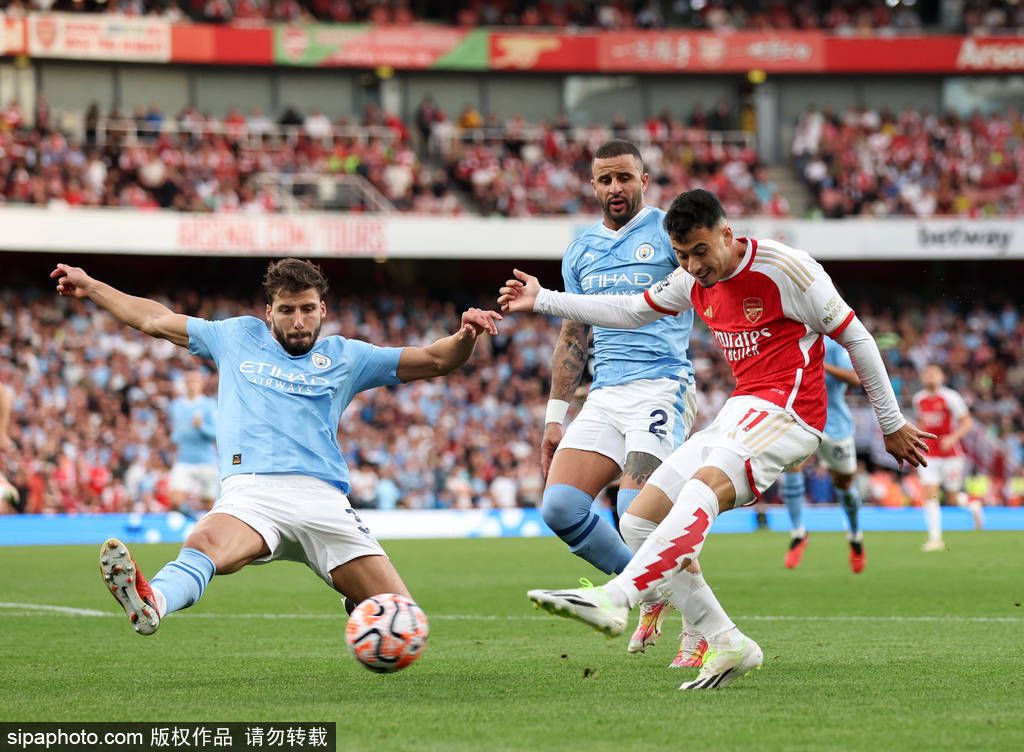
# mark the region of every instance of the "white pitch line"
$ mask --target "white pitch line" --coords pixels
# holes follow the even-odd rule
[[[924,623],[1015,623],[1024,624],[1024,617],[915,615],[908,616],[892,615],[744,615],[733,617],[738,621],[841,622]],[[0,616],[58,615],[62,616],[123,618],[122,614],[112,611],[103,611],[46,604],[0,602]],[[339,618],[340,613],[330,614],[236,613],[199,613],[188,612],[175,615],[173,619],[224,619],[269,620],[333,620]],[[429,620],[442,621],[548,621],[550,616],[530,615],[428,614]]]

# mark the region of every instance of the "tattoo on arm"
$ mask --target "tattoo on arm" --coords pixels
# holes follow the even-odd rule
[[[657,469],[661,462],[657,457],[643,452],[631,452],[627,455],[623,470],[623,477],[628,477],[634,481],[637,488],[642,488],[655,470]]]
[[[558,341],[553,352],[551,367],[552,372],[550,398],[567,401],[571,401],[586,364],[588,354],[589,326],[578,322],[564,321],[562,326]]]

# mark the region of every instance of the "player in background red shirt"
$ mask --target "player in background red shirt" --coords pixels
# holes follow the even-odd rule
[[[973,426],[973,420],[961,395],[944,385],[945,376],[940,366],[933,364],[925,367],[921,373],[923,389],[914,395],[913,404],[917,420],[922,429],[937,437],[927,440],[929,460],[928,466],[917,468],[924,493],[923,506],[929,538],[922,546],[922,551],[931,552],[945,550],[942,533],[939,487],[943,489],[947,504],[951,502],[968,507],[972,513],[976,530],[983,525],[981,500],[969,500],[963,489],[965,460],[960,442]]]
[[[807,254],[774,241],[735,238],[717,198],[705,190],[696,190],[678,195],[663,221],[682,267],[657,285],[638,295],[574,295],[543,290],[537,279],[519,271],[501,289],[498,301],[506,311],[536,311],[601,326],[631,328],[692,308],[707,324],[736,376],[736,389],[711,425],[684,442],[653,474],[620,522],[620,530],[635,554],[623,572],[602,587],[567,590],[532,590],[527,594],[534,603],[554,613],[583,621],[611,637],[623,632],[630,608],[641,600],[642,594],[667,583],[672,599],[682,592],[675,582],[678,572],[697,558],[717,514],[753,502],[784,470],[801,462],[818,448],[826,418],[823,336],[828,335],[846,347],[883,431],[886,449],[902,464],[923,465],[927,435],[902,417],[875,341],[844,301],[821,266]],[[763,663],[762,649],[728,621],[715,633],[705,635],[710,647],[699,676],[680,689],[721,688]]]

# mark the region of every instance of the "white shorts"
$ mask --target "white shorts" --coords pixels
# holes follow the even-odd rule
[[[749,504],[761,495],[785,470],[798,465],[817,450],[820,438],[782,408],[757,397],[741,396],[728,399],[711,425],[695,434],[674,451],[652,475],[649,482],[663,491],[674,503],[686,482],[704,465],[714,450],[725,450],[738,457],[737,470],[722,468],[733,481],[737,496],[735,506]]]
[[[169,479],[169,487],[172,492],[177,491],[187,494],[194,494],[202,499],[216,499],[219,492],[219,468],[214,464],[195,464],[176,462],[172,467]]]
[[[950,457],[927,457],[928,466],[921,466],[917,468],[918,477],[922,485],[940,487],[949,492],[958,492],[962,490],[964,478],[964,456],[952,456]]]
[[[821,444],[817,452],[817,456],[830,470],[843,475],[855,475],[857,463],[854,438],[851,436],[840,439],[831,438],[826,435],[822,439]]]
[[[222,483],[222,494],[210,512],[227,514],[241,520],[257,531],[268,545],[271,553],[252,562],[260,564],[280,559],[305,563],[332,587],[331,570],[353,559],[368,555],[385,555],[382,548],[350,505],[346,496],[336,487],[319,479],[304,475],[282,474],[261,475],[248,474],[227,477]]]
[[[582,409],[568,427],[558,448],[597,452],[610,458],[622,468],[629,453],[640,452],[652,455],[663,461],[687,437],[695,421],[697,409],[694,385],[667,378],[642,380],[601,388],[590,393]]]

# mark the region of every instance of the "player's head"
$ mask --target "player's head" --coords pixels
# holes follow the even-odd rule
[[[734,238],[732,230],[728,225],[723,207],[713,194],[701,188],[678,194],[664,217],[664,226],[681,266],[694,277],[702,287],[710,287],[735,270],[736,260],[732,247]]]
[[[267,298],[266,319],[275,338],[290,355],[303,355],[311,349],[317,340],[326,311],[326,305],[323,299],[329,285],[319,266],[293,257],[269,264],[263,283]]]
[[[203,373],[199,370],[193,370],[186,373],[184,379],[187,397],[191,399],[202,395],[203,391],[204,378]]]
[[[939,365],[933,363],[925,366],[921,372],[921,378],[922,384],[926,389],[935,390],[942,386],[945,381],[945,377],[944,372]]]
[[[649,182],[649,175],[645,170],[640,152],[633,143],[623,140],[611,140],[601,145],[594,153],[591,182],[607,224],[616,229],[626,225],[643,207],[643,194]]]

